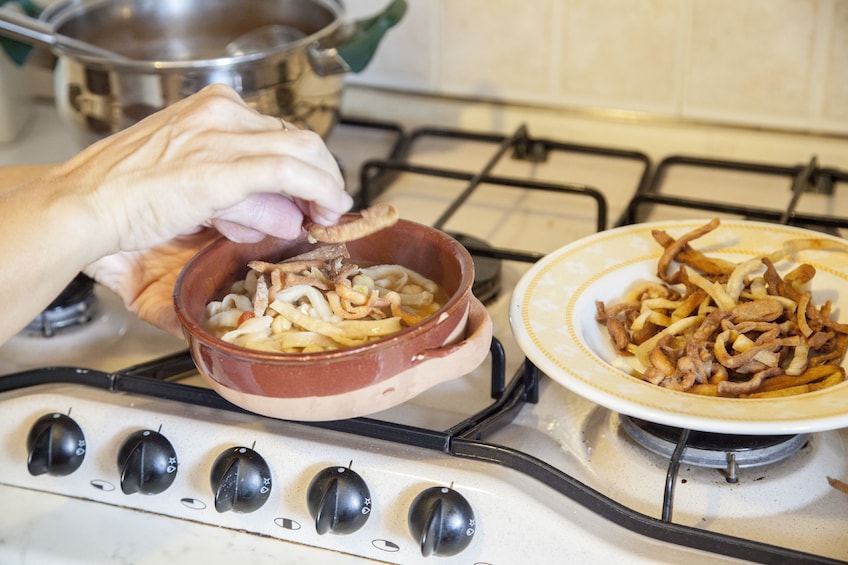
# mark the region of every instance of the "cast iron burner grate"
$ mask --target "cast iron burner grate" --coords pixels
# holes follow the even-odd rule
[[[848,228],[848,217],[835,215],[832,205],[828,214],[807,213],[800,211],[799,206],[806,195],[818,195],[833,196],[836,190],[848,186],[848,171],[819,165],[817,157],[813,157],[804,165],[785,166],[765,163],[710,159],[690,156],[675,155],[665,158],[658,164],[650,182],[642,185],[629,204],[622,219],[622,224],[631,224],[644,221],[654,207],[665,206],[682,210],[699,210],[717,214],[733,215],[750,220],[770,222],[812,229],[836,235],[839,228]],[[671,170],[686,167],[715,170],[786,179],[786,185],[791,194],[785,209],[768,205],[782,200],[782,194],[773,199],[764,194],[759,206],[717,200],[708,193],[695,197],[685,197],[662,192]]]
[[[608,206],[604,194],[596,188],[582,184],[541,182],[528,178],[518,178],[493,175],[493,171],[502,159],[507,158],[535,163],[547,161],[550,152],[561,152],[583,154],[633,161],[641,165],[642,171],[636,193],[644,190],[650,170],[650,159],[643,153],[612,148],[565,143],[547,139],[531,137],[526,126],[521,125],[510,135],[500,135],[447,128],[423,127],[411,132],[397,151],[393,151],[388,160],[371,160],[364,163],[360,171],[360,189],[357,195],[356,207],[360,209],[369,206],[386,191],[401,172],[455,180],[466,183],[431,227],[443,230],[456,213],[482,185],[486,184],[532,191],[540,191],[581,196],[596,210],[595,227],[598,232],[607,228]],[[535,251],[510,249],[494,246],[476,237],[452,230],[452,235],[471,252],[477,274],[473,291],[476,297],[485,303],[497,296],[500,290],[502,261],[512,261],[533,263],[542,258],[543,254]],[[464,171],[412,164],[409,159],[415,144],[427,138],[435,138],[491,145],[494,149],[491,157],[478,171]]]
[[[624,225],[638,221],[634,217],[640,206],[664,198],[654,193],[659,180],[651,181],[651,160],[642,153],[610,148],[585,146],[531,138],[526,128],[522,125],[511,136],[485,134],[445,128],[423,127],[408,135],[401,147],[390,159],[366,161],[360,170],[360,188],[356,198],[357,209],[369,206],[388,189],[399,174],[406,173],[451,179],[468,183],[433,225],[440,230],[481,184],[555,192],[583,196],[594,202],[597,210],[596,232],[606,230],[608,211],[604,194],[593,187],[575,184],[538,182],[532,179],[496,176],[491,173],[498,162],[506,156],[533,162],[544,161],[550,151],[570,151],[619,159],[631,159],[644,164],[643,172],[628,207],[614,225]],[[446,430],[450,437],[447,451],[456,457],[485,460],[519,471],[627,529],[655,539],[757,562],[805,562],[832,563],[836,561],[821,556],[806,554],[785,548],[675,524],[671,519],[675,483],[681,457],[693,432],[681,429],[670,458],[661,518],[657,520],[620,505],[565,473],[528,454],[485,441],[489,433],[509,423],[522,405],[536,402],[538,371],[529,360],[525,359],[523,368],[513,379],[497,402],[472,420]],[[492,144],[496,149],[490,160],[478,171],[460,171],[414,164],[408,159],[413,142],[426,136]],[[537,262],[544,255],[536,252],[493,247],[484,242],[467,238],[462,241],[475,259],[490,258],[495,260],[489,267],[499,272],[501,261]],[[683,207],[698,208],[698,203],[673,202]],[[662,176],[662,170],[672,163],[666,163],[658,169],[658,178]],[[800,171],[789,167],[795,177]],[[778,221],[785,214],[778,212]]]
[[[680,462],[700,467],[725,470],[727,482],[736,482],[736,472],[738,468],[756,467],[780,462],[791,456],[803,447],[808,441],[808,434],[779,435],[740,435],[692,431],[689,435]],[[619,419],[622,427],[635,442],[650,451],[667,458],[672,457],[682,434],[682,429],[621,415]]]
[[[474,296],[483,303],[487,304],[496,298],[501,290],[502,274],[502,260],[478,254],[471,254],[475,270],[475,274],[472,289]],[[467,234],[451,232],[449,234],[467,249],[472,248],[492,250],[492,246],[483,240]]]
[[[454,457],[491,463],[521,473],[534,489],[543,485],[615,524],[652,539],[755,562],[837,564],[834,559],[698,528],[673,523],[670,518],[671,496],[665,503],[661,520],[626,507],[581,482],[555,466],[528,453],[487,440],[493,432],[509,423],[524,406],[538,401],[540,372],[527,358],[510,380],[506,380],[504,349],[495,338],[491,345],[492,380],[490,393],[493,402],[476,414],[444,430],[433,430],[368,418],[308,424],[329,430],[442,452]],[[358,195],[358,207],[368,206],[400,172],[437,175],[467,182],[468,186],[440,220],[441,226],[481,182],[513,187],[581,194],[595,201],[598,213],[597,232],[606,229],[607,209],[603,193],[583,185],[540,183],[532,180],[496,177],[489,174],[494,163],[511,148],[515,157],[542,160],[547,152],[556,150],[584,152],[645,162],[645,169],[630,208],[636,209],[640,202],[647,200],[650,162],[643,154],[610,149],[580,146],[541,139],[532,140],[523,126],[511,137],[423,127],[408,137],[402,132],[388,161],[370,161],[361,169],[362,187]],[[187,351],[112,373],[72,367],[50,367],[4,376],[0,381],[0,393],[51,383],[68,383],[99,388],[121,394],[134,394],[223,410],[243,412],[210,389],[180,383],[181,378],[197,371]],[[403,161],[413,139],[427,135],[472,139],[500,146],[491,163],[478,173],[415,166]],[[542,257],[539,253],[493,248],[469,240],[466,245],[473,255],[502,260],[534,262]],[[671,470],[688,440],[690,430],[681,430],[679,443],[671,460]],[[383,128],[383,122],[341,120],[344,124]],[[623,215],[618,224],[626,223],[628,218]]]
[[[23,331],[29,335],[40,335],[44,337],[51,337],[59,330],[86,324],[92,320],[96,311],[97,299],[94,293],[94,280],[80,272],[48,307],[32,320]]]
[[[611,522],[652,539],[755,562],[768,563],[802,563],[836,565],[838,561],[824,557],[674,523],[665,517],[660,520],[633,510],[607,497],[545,461],[519,450],[487,441],[488,436],[511,421],[526,403],[535,403],[538,399],[540,373],[528,360],[507,383],[504,372],[504,349],[495,338],[491,346],[492,366],[491,396],[494,400],[488,407],[445,430],[428,429],[369,418],[357,418],[339,421],[298,423],[303,425],[441,452],[454,457],[490,463],[521,473],[533,488],[543,485],[579,504]],[[0,393],[55,383],[68,383],[107,390],[119,394],[130,394],[239,413],[246,411],[231,404],[210,389],[181,383],[182,378],[195,372],[194,364],[188,352],[181,352],[113,373],[107,373],[76,367],[47,367],[4,376],[0,381]],[[271,418],[254,414],[257,421]]]

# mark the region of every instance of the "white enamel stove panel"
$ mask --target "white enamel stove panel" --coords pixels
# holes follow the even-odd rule
[[[18,537],[14,545],[0,544],[0,562],[29,563],[38,556],[52,562],[156,562],[203,555],[206,563],[224,563],[256,551],[261,556],[293,557],[310,548],[323,557],[318,562],[357,558],[379,562],[402,563],[444,562],[477,564],[518,563],[532,555],[553,555],[565,562],[626,560],[631,563],[665,561],[716,562],[716,556],[675,547],[639,536],[613,525],[524,476],[494,465],[454,458],[439,452],[328,432],[311,427],[71,385],[47,385],[0,396],[0,502],[0,538]],[[467,500],[474,512],[474,536],[466,549],[453,558],[423,557],[417,540],[410,534],[407,518],[412,501],[424,488],[450,486]],[[372,498],[370,515],[364,526],[349,535],[318,534],[306,503],[308,484],[323,468],[350,466],[368,485]],[[209,472],[217,455],[235,446],[251,447],[265,459],[271,469],[271,492],[267,502],[253,513],[216,512]],[[178,473],[170,488],[157,495],[126,494],[122,493],[116,455],[127,436],[144,428],[162,432],[178,453]],[[52,411],[70,415],[85,433],[85,457],[78,470],[66,476],[31,475],[27,469],[26,437],[37,418]]]

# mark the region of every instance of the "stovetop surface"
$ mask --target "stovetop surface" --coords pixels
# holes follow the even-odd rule
[[[811,185],[828,174],[838,187],[832,194],[804,191],[804,198],[793,198],[807,155],[773,173],[757,174],[676,164],[663,173],[661,185],[647,182],[658,162],[628,148],[600,154],[534,137],[514,159],[511,149],[490,167],[492,155],[522,128],[503,134],[448,135],[426,128],[403,140],[406,160],[378,159],[396,139],[391,130],[341,124],[329,139],[345,166],[349,185],[360,191],[359,170],[365,169],[387,182],[359,198],[392,200],[405,217],[471,235],[494,245],[502,259],[502,291],[487,307],[506,360],[507,407],[491,399],[492,359],[471,374],[433,388],[406,404],[357,423],[354,435],[336,430],[340,425],[314,427],[213,410],[199,404],[150,399],[145,392],[99,391],[37,387],[36,407],[22,408],[24,416],[12,423],[22,434],[0,439],[0,447],[17,465],[14,481],[0,476],[0,501],[22,508],[0,523],[2,538],[22,541],[0,546],[12,562],[63,554],[67,561],[155,561],[188,553],[215,563],[248,550],[261,563],[279,551],[273,511],[244,545],[241,522],[227,515],[221,528],[161,507],[156,498],[116,502],[101,491],[82,496],[93,478],[114,474],[112,455],[98,454],[96,470],[69,487],[50,477],[58,496],[41,492],[43,485],[7,486],[30,481],[21,468],[21,438],[39,410],[96,414],[89,402],[123,406],[133,417],[91,418],[113,451],[123,431],[136,427],[172,426],[176,437],[212,438],[215,447],[254,441],[290,470],[277,483],[301,494],[318,465],[354,465],[388,488],[393,513],[370,532],[368,550],[349,549],[363,540],[282,536],[293,562],[310,563],[310,546],[329,546],[319,562],[336,556],[344,563],[361,554],[375,560],[374,540],[410,545],[403,509],[421,485],[450,483],[469,496],[480,511],[481,530],[468,562],[501,562],[506,553],[490,553],[485,540],[532,540],[536,550],[589,561],[704,562],[737,557],[760,561],[790,560],[803,552],[848,561],[841,525],[848,519],[844,495],[828,485],[828,477],[848,479],[845,454],[848,436],[843,430],[814,434],[794,456],[774,466],[740,470],[737,484],[728,483],[722,471],[682,465],[675,483],[672,523],[661,520],[669,460],[639,448],[622,430],[618,416],[523,368],[524,356],[510,335],[508,313],[510,291],[535,259],[567,243],[623,222],[706,217],[745,217],[736,210],[681,208],[679,200],[709,195],[750,208],[764,204],[761,194],[769,194],[767,216],[789,208],[806,217],[835,212],[841,223],[826,229],[845,234],[844,172],[812,175]],[[120,369],[183,350],[185,344],[128,316],[107,291],[98,288],[104,307],[89,330],[53,336],[46,353],[37,339],[20,335],[0,350],[0,374],[59,364],[100,370],[113,387]],[[208,484],[189,467],[203,468],[216,449],[193,445],[185,461],[185,493],[200,500],[209,497]],[[405,428],[423,445],[407,445],[382,436],[383,422]],[[291,493],[283,507],[306,524],[309,518],[301,500]],[[283,451],[311,439],[309,464]],[[453,215],[444,215],[456,195],[474,184],[465,203]],[[209,392],[196,374],[189,374],[175,386],[201,387],[200,399]],[[216,431],[183,432],[186,417]],[[72,526],[89,520],[102,525],[94,535]],[[714,553],[677,547],[667,542],[701,545]],[[113,530],[117,520],[132,525],[125,535]],[[512,185],[514,178],[535,185],[531,192]],[[412,562],[379,552],[386,562]],[[635,193],[643,196],[635,209],[629,206]],[[741,184],[753,190],[724,188]]]

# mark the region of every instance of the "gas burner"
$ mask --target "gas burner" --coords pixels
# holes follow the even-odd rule
[[[96,308],[96,298],[94,292],[94,281],[89,277],[80,273],[60,294],[51,304],[26,326],[24,331],[32,335],[40,335],[44,337],[52,337],[56,331],[65,328],[86,324],[93,319]]]
[[[144,347],[156,352],[160,342],[157,330],[131,313],[116,294],[95,283],[90,295],[85,292],[80,293],[90,310],[82,314],[67,304],[61,307],[71,312],[68,316],[72,323],[67,324],[48,337],[33,321],[34,329],[23,329],[0,347],[0,375],[28,369],[60,365],[79,365],[93,368],[122,366],[111,363],[123,363],[120,357],[127,349],[118,347],[132,325],[135,336],[144,336]],[[52,317],[49,322],[53,330],[59,329]],[[149,328],[154,331],[148,334],[142,334]],[[48,314],[54,315],[54,310],[46,310]],[[73,287],[79,290],[76,283],[71,283]],[[113,361],[112,354],[116,355]]]
[[[486,304],[497,297],[501,287],[501,260],[475,253],[475,249],[493,250],[493,248],[488,242],[466,234],[458,233],[449,234],[469,250],[472,256],[475,269],[475,276],[472,289],[474,296],[483,303]]]
[[[689,432],[686,447],[681,457],[681,462],[700,467],[727,470],[728,482],[735,482],[736,469],[755,467],[779,462],[794,454],[808,442],[808,434],[759,436],[755,435],[739,435],[694,431]],[[640,445],[653,453],[666,457],[671,457],[677,447],[683,431],[682,429],[621,415],[619,419],[622,427],[630,437]]]

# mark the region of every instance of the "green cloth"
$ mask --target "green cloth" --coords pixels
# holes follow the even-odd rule
[[[0,45],[13,62],[22,67],[32,49],[31,45],[12,39],[4,37],[0,37]],[[7,4],[16,4],[21,8],[24,13],[33,18],[37,18],[41,12],[41,8],[30,0],[0,0],[0,6]]]

